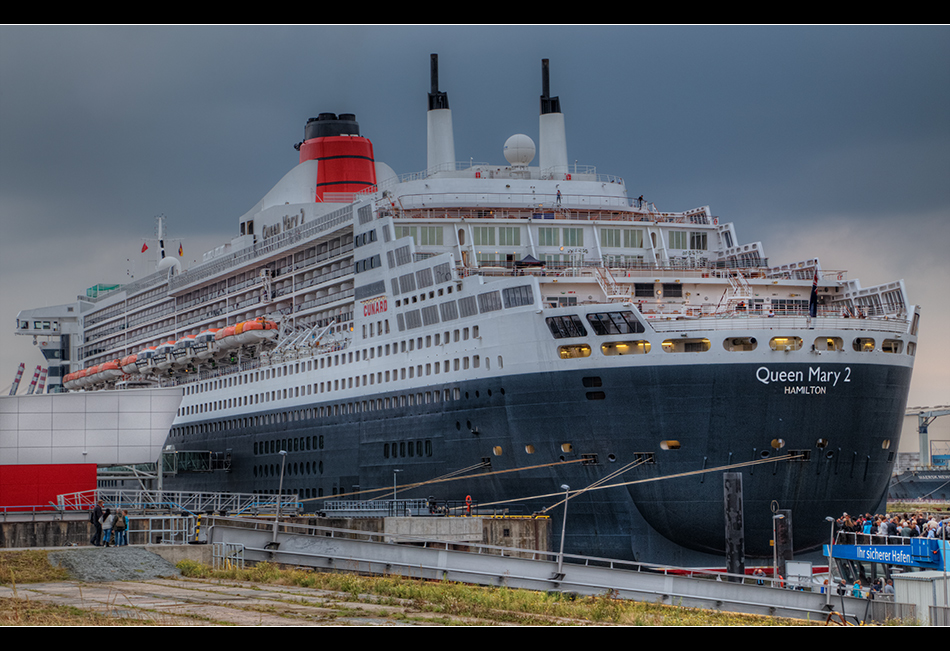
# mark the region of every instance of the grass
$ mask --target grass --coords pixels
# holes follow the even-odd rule
[[[260,563],[245,569],[215,570],[205,565],[183,560],[177,566],[186,577],[223,582],[308,588],[327,592],[327,623],[368,611],[396,623],[418,623],[441,625],[531,625],[728,626],[799,626],[825,623],[757,616],[618,599],[609,595],[580,596],[556,592],[542,592],[501,587],[486,587],[392,576],[371,576],[281,568],[274,564]],[[19,598],[0,598],[0,625],[139,625],[160,624],[156,621],[137,621]],[[0,552],[0,584],[15,587],[20,584],[69,580],[64,570],[51,566],[44,551]]]
[[[487,587],[390,576],[368,576],[279,568],[274,564],[260,563],[250,568],[215,571],[201,564],[185,561],[177,565],[185,576],[288,586],[297,586],[329,591],[355,602],[402,606],[417,615],[423,613],[426,620],[458,623],[460,619],[489,623],[524,625],[672,625],[731,626],[806,625],[804,621],[755,616],[616,599],[609,596],[575,596],[563,593]]]

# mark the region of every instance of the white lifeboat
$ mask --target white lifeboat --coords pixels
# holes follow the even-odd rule
[[[156,347],[152,346],[144,349],[137,354],[136,365],[140,373],[150,373],[155,371],[154,364],[154,360],[156,353]]]
[[[193,361],[196,357],[193,347],[196,339],[196,335],[188,335],[176,341],[172,352],[175,366],[182,367]]]
[[[163,371],[169,369],[172,365],[174,361],[173,352],[175,343],[172,339],[161,344],[155,348],[154,364],[156,369]]]
[[[200,360],[205,360],[210,358],[214,355],[215,347],[215,338],[218,328],[211,328],[200,333],[196,336],[193,350],[195,357]]]

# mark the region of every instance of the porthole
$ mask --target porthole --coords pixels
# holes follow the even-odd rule
[[[711,344],[709,339],[704,338],[698,339],[690,338],[666,339],[662,344],[662,348],[664,352],[673,353],[691,353],[706,352],[710,350]]]
[[[901,340],[893,339],[885,339],[882,343],[881,350],[886,353],[890,353],[899,354],[903,352],[903,343]]]
[[[889,439],[885,439],[882,443],[882,446],[881,446],[883,450],[888,450],[889,448],[891,443]]]
[[[742,352],[755,350],[757,346],[757,340],[753,337],[732,337],[724,340],[723,345],[724,349],[730,352]]]
[[[494,446],[493,449],[493,454],[496,456],[501,456],[503,452],[502,447],[500,446]]]
[[[533,454],[535,453],[535,449],[533,445],[526,445],[525,448],[525,452],[528,454]]]
[[[815,339],[814,346],[815,350],[822,351],[840,351],[844,350],[843,340],[839,337],[819,337]]]
[[[828,443],[828,439],[821,438],[816,441],[816,447],[820,449],[827,447]]]
[[[661,449],[666,450],[673,450],[680,449],[681,445],[678,440],[665,440],[660,442]]]
[[[875,345],[875,340],[872,338],[855,338],[852,344],[853,350],[860,352],[873,352]]]
[[[788,336],[781,336],[779,337],[773,337],[770,341],[769,345],[772,350],[789,352],[800,350],[802,346],[802,340],[800,337]]]
[[[782,438],[777,438],[772,440],[770,445],[774,449],[779,450],[785,446],[785,442]]]
[[[575,345],[558,346],[558,354],[561,359],[569,359],[589,357],[591,353],[591,347],[585,344],[579,344]]]
[[[650,342],[641,340],[636,341],[630,341],[608,342],[601,345],[602,353],[606,356],[628,355],[635,354],[645,354],[649,352],[651,347]]]
[[[573,447],[571,443],[565,443],[561,444],[560,448],[562,452],[568,453],[572,452]]]

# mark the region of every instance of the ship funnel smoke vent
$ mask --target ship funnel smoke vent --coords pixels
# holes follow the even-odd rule
[[[430,58],[430,92],[428,96],[427,131],[427,167],[430,174],[434,173],[442,169],[454,170],[455,159],[454,136],[451,112],[449,106],[447,94],[438,90],[438,54],[432,54]]]
[[[565,178],[568,170],[568,164],[564,118],[560,108],[559,97],[550,97],[550,82],[549,63],[548,59],[542,59],[542,94],[540,100],[540,127],[539,160],[541,172],[551,178]]]
[[[315,201],[329,201],[328,193],[337,193],[336,201],[350,201],[348,194],[358,192],[376,184],[375,164],[372,143],[361,135],[355,113],[322,113],[306,122],[304,141],[295,146],[300,153],[300,164],[313,159],[318,161]]]

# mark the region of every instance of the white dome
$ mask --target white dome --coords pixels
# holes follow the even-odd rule
[[[507,161],[514,166],[527,166],[533,159],[536,152],[536,148],[534,142],[529,136],[522,134],[516,134],[508,138],[504,146],[504,154]]]
[[[180,261],[176,258],[170,256],[162,259],[158,264],[157,268],[159,271],[163,271],[169,268],[174,268],[173,274],[177,274],[181,272],[181,265]]]

